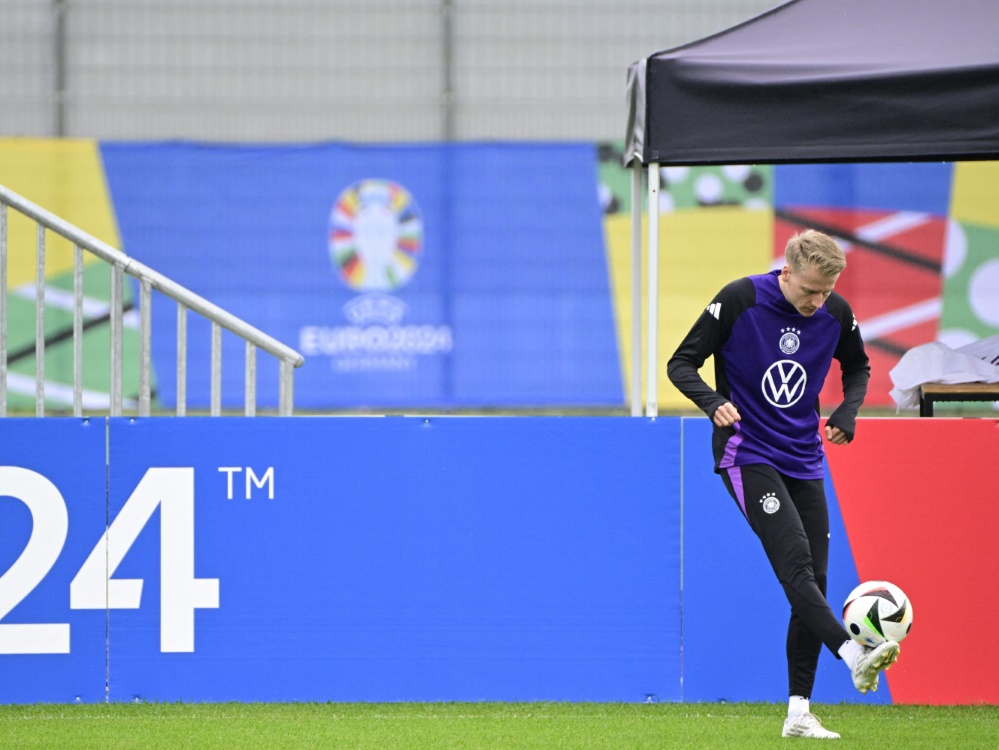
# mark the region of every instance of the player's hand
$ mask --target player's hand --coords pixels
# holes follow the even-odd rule
[[[825,435],[826,439],[834,444],[841,445],[847,445],[850,441],[846,433],[839,428],[834,426],[826,425],[825,430]]]
[[[720,427],[726,427],[730,426],[741,419],[738,410],[731,402],[726,402],[717,408],[712,417],[714,424]]]

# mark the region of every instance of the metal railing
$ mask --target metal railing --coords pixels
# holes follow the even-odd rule
[[[83,334],[84,330],[83,251],[91,253],[110,265],[110,387],[108,410],[110,416],[121,416],[123,407],[123,380],[124,274],[131,276],[139,281],[139,318],[140,340],[139,394],[136,407],[138,416],[149,416],[151,397],[151,294],[154,289],[177,302],[177,391],[176,415],[186,415],[187,355],[187,310],[193,311],[211,321],[211,366],[210,415],[221,415],[222,389],[222,328],[226,329],[245,341],[245,375],[244,412],[247,417],[256,415],[256,350],[261,349],[280,361],[278,415],[289,416],[293,413],[293,370],[304,363],[303,355],[117,249],[79,229],[0,184],[0,417],[7,416],[8,371],[8,206],[36,223],[35,342],[35,416],[45,416],[45,242],[47,229],[74,244],[72,312],[73,316],[73,415],[83,416]]]

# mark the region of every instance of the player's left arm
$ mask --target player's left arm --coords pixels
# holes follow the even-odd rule
[[[870,368],[859,326],[847,301],[834,292],[827,302],[827,309],[840,322],[840,337],[834,356],[841,364],[844,400],[828,418],[826,428],[826,437],[832,442],[838,444],[847,444],[854,439],[857,415],[866,395],[870,374]]]

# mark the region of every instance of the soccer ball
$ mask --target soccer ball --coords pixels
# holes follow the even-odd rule
[[[908,634],[912,626],[913,614],[911,603],[906,595],[898,586],[886,581],[868,581],[855,588],[847,597],[844,605],[843,616],[844,624],[852,639],[864,646],[873,647],[887,640],[901,642]]]

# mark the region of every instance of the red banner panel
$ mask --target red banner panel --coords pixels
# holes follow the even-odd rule
[[[912,419],[860,419],[855,442],[849,447],[827,445],[827,457],[860,580],[884,579],[899,585],[911,599],[914,615],[913,629],[903,644],[900,660],[887,675],[894,703],[927,704],[999,704],[999,568],[996,546],[999,535],[999,421],[988,419]]]

